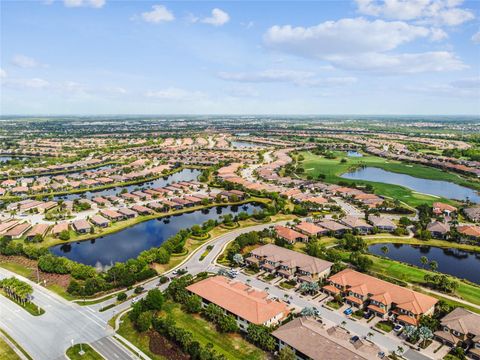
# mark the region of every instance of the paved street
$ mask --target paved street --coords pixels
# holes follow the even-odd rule
[[[106,321],[89,309],[67,301],[46,289],[22,277],[14,275],[22,280],[30,283],[34,289],[34,303],[38,305],[45,310],[45,314],[35,317],[5,297],[0,296],[0,327],[6,330],[11,337],[16,341],[36,360],[52,360],[63,356],[67,348],[71,346],[72,339],[76,343],[91,343],[114,333],[111,329],[107,327]],[[15,274],[0,268],[0,280]],[[115,347],[121,347],[120,343],[115,343]]]

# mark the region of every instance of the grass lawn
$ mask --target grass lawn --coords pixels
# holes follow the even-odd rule
[[[458,175],[437,169],[416,164],[408,165],[404,163],[374,156],[366,155],[358,158],[350,157],[348,159],[343,152],[334,152],[339,156],[335,159],[327,159],[323,157],[315,155],[309,152],[301,152],[305,159],[302,163],[302,166],[305,170],[305,175],[311,175],[316,179],[320,173],[326,176],[324,182],[331,183],[337,183],[341,181],[353,182],[353,180],[343,179],[340,175],[361,164],[382,169],[389,171],[426,179],[450,181],[457,184],[474,188],[480,189],[480,184],[464,179]],[[411,206],[416,206],[425,203],[431,204],[436,201],[440,201],[450,203],[456,203],[448,199],[418,193],[401,186],[386,183],[355,180],[356,184],[371,184],[374,188],[377,194],[400,200]],[[347,158],[347,163],[339,162],[343,158]]]
[[[26,278],[30,277],[32,273],[32,269],[26,267],[20,264],[15,263],[11,262],[0,262],[0,267],[15,273],[22,276]]]
[[[336,310],[342,307],[343,304],[333,300],[328,302],[327,301],[326,305]]]
[[[165,305],[165,312],[173,316],[177,326],[181,327],[192,332],[194,339],[198,341],[203,345],[212,343],[215,350],[224,355],[229,359],[239,359],[246,360],[263,359],[267,356],[263,351],[259,349],[245,340],[238,334],[225,334],[219,333],[211,323],[201,318],[200,316],[188,314],[182,311],[178,305],[170,302]]]
[[[284,281],[280,283],[279,286],[286,289],[293,289],[296,285],[296,284],[294,285],[288,281]]]
[[[90,345],[86,344],[82,344],[80,348],[80,344],[77,344],[72,347],[68,348],[66,353],[68,357],[72,360],[104,360],[104,358],[93,349]],[[85,352],[82,356],[79,353],[81,349]]]
[[[1,338],[0,339],[0,359],[5,360],[20,360],[20,358],[6,342]]]
[[[392,331],[394,327],[394,324],[390,321],[380,321],[374,326],[377,328],[387,333],[388,333]]]
[[[432,274],[432,272],[404,264],[388,259],[370,256],[374,263],[371,269],[371,272],[378,273],[414,284],[422,285],[424,281],[424,276],[427,274]],[[459,286],[455,294],[462,299],[477,305],[480,305],[480,287],[460,281],[458,281]],[[480,312],[477,308],[475,311]]]
[[[0,290],[0,295],[1,295],[13,302],[23,309],[29,313],[34,316],[40,316],[44,314],[45,310],[39,307],[33,303],[31,302],[26,302],[25,305],[21,304],[21,303],[16,301],[14,298],[7,296],[7,295],[1,288]]]

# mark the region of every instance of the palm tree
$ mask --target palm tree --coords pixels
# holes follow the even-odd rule
[[[382,246],[381,249],[382,252],[385,256],[389,251],[389,250],[387,246]]]
[[[404,348],[403,347],[399,345],[397,348],[396,353],[397,351],[400,355],[404,352]]]
[[[427,265],[429,260],[428,259],[426,256],[422,256],[420,259],[421,262],[424,267],[426,266],[424,265]]]
[[[343,328],[347,325],[347,322],[344,320],[343,320],[340,325],[341,325],[342,329]]]
[[[431,262],[430,260],[429,266],[432,271],[436,271],[438,268],[438,262],[434,260],[432,260]]]

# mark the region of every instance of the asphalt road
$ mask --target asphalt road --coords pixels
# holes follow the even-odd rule
[[[34,289],[33,296],[33,302],[45,310],[45,314],[38,316],[33,316],[4,296],[0,296],[0,326],[36,360],[50,360],[62,357],[67,349],[71,346],[72,339],[75,344],[80,343],[91,343],[113,334],[113,330],[109,328],[105,320],[100,317],[92,310],[67,301],[46,289],[22,277],[14,275],[18,278],[31,284]],[[13,276],[14,274],[0,267],[0,279]],[[118,348],[122,347],[119,343],[115,343]]]

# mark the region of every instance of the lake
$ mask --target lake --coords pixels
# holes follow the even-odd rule
[[[421,193],[439,196],[451,199],[464,200],[468,198],[473,202],[480,203],[480,194],[476,191],[467,187],[444,181],[419,178],[404,174],[396,173],[373,167],[366,167],[341,175],[342,178],[353,180],[362,180],[379,182],[400,185]]]
[[[89,199],[99,196],[116,195],[125,188],[129,192],[131,192],[140,189],[163,187],[175,182],[188,181],[196,181],[198,177],[201,173],[201,171],[197,169],[184,169],[180,171],[175,173],[168,176],[162,177],[155,180],[139,184],[132,185],[121,187],[121,186],[93,192],[88,191],[80,194],[73,194],[57,196],[54,197],[54,200],[72,200],[81,198],[81,195],[85,195]]]
[[[262,205],[250,204],[245,204],[240,206],[220,206],[162,218],[146,221],[112,234],[92,240],[62,244],[49,248],[52,253],[59,256],[63,256],[75,261],[89,265],[96,266],[107,266],[117,262],[122,262],[136,257],[143,251],[151,248],[160,246],[163,242],[183,229],[190,228],[196,224],[200,225],[210,219],[218,220],[222,215],[231,214],[235,215],[241,212],[245,212],[249,214],[262,209]]]
[[[422,246],[417,246],[398,244],[376,244],[368,247],[369,251],[374,254],[387,257],[393,260],[400,261],[421,267],[425,267],[419,259],[423,256],[427,257],[429,261],[435,260],[438,264],[438,271],[443,273],[448,274],[480,284],[480,253],[469,252],[457,249],[445,249],[436,247]],[[384,255],[381,250],[384,245],[389,249],[388,253]]]

